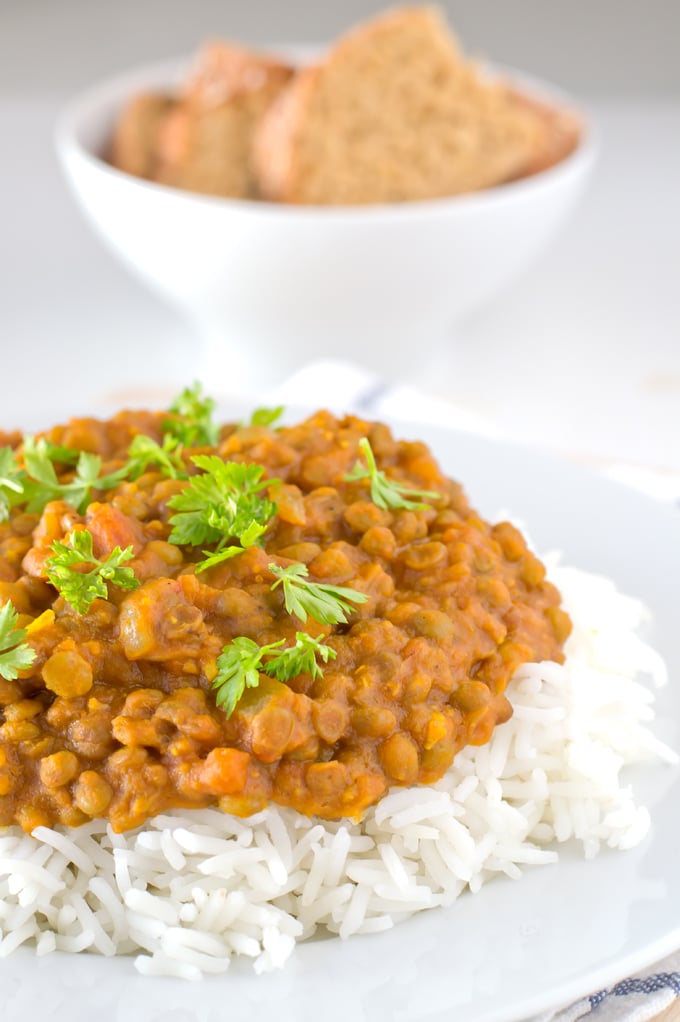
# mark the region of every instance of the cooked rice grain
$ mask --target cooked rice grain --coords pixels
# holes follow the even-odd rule
[[[464,890],[475,891],[496,873],[518,879],[523,868],[556,861],[555,844],[576,839],[589,859],[604,845],[625,850],[642,841],[649,827],[649,814],[618,779],[623,766],[649,756],[677,763],[677,757],[644,726],[653,718],[653,694],[634,679],[645,672],[657,686],[667,680],[664,662],[634,631],[646,616],[640,602],[617,592],[611,581],[562,566],[550,557],[550,573],[574,622],[566,664],[526,664],[519,669],[508,691],[515,713],[485,747],[464,749],[447,775],[433,787],[392,790],[359,824],[321,823],[276,806],[243,821],[212,810],[164,813],[139,830],[117,836],[100,820],[71,831],[38,827],[31,838],[15,827],[0,831],[0,958],[29,943],[40,956],[56,950],[92,952],[105,955],[137,953],[134,966],[144,975],[170,975],[192,980],[208,973],[223,973],[234,956],[249,957],[257,974],[283,966],[298,940],[310,938],[320,926],[344,938],[357,933],[377,933],[421,910],[452,903]]]

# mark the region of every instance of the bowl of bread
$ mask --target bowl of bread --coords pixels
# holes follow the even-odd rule
[[[542,252],[575,205],[593,162],[594,146],[586,118],[555,88],[514,72],[491,69],[467,58],[440,13],[429,6],[393,9],[356,28],[311,60],[287,50],[259,53],[225,40],[207,43],[196,58],[143,67],[96,86],[72,101],[59,119],[56,138],[60,160],[79,203],[101,237],[136,274],[192,318],[204,342],[209,372],[222,371],[246,388],[278,380],[310,358],[321,355],[351,358],[390,375],[402,375],[446,342],[460,318],[498,293]]]

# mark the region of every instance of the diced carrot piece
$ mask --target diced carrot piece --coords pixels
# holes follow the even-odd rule
[[[243,792],[246,785],[248,768],[250,757],[249,753],[233,748],[218,747],[212,750],[208,755],[203,763],[200,773],[201,786],[210,793],[216,795],[235,795]]]
[[[115,547],[120,546],[122,550],[132,545],[135,554],[139,553],[143,547],[144,541],[141,524],[136,520],[126,515],[113,505],[109,503],[93,503],[88,507],[86,517],[86,524],[93,537],[93,547],[95,555],[100,558],[108,556]]]

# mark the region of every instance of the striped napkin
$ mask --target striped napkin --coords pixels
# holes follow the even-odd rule
[[[311,395],[335,412],[351,411],[370,419],[411,421],[445,426],[493,438],[501,438],[501,430],[497,425],[480,416],[405,384],[390,384],[368,371],[355,365],[335,360],[323,360],[308,365],[293,375],[268,396],[268,403],[307,406]],[[655,965],[606,989],[596,991],[567,1007],[538,1016],[533,1022],[576,1022],[582,1018],[593,1022],[648,1022],[671,1005],[680,995],[680,950]],[[597,468],[609,477],[658,499],[680,502],[680,473],[661,473],[638,465],[595,463],[589,457],[576,458],[591,468]]]
[[[648,1022],[670,1007],[680,995],[680,950],[653,966],[619,982],[608,988],[597,991],[561,1010],[536,1017],[532,1022],[576,1022],[585,1018],[590,1022]]]

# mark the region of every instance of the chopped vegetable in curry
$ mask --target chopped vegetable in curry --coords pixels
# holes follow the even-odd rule
[[[186,390],[166,413],[124,411],[108,421],[75,419],[35,439],[0,433],[0,823],[78,825],[93,817],[107,817],[116,831],[132,828],[165,809],[216,805],[244,816],[275,802],[326,818],[359,817],[394,784],[431,783],[443,775],[459,748],[488,741],[495,726],[512,714],[504,690],[515,668],[527,660],[562,659],[561,645],[571,626],[542,567],[511,524],[488,525],[470,508],[460,486],[444,477],[423,443],[395,441],[386,426],[322,412],[295,426],[280,426],[277,409],[256,414],[248,425],[216,426],[213,402],[196,387]]]

